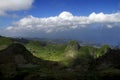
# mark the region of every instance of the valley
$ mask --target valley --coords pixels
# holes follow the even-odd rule
[[[0,80],[34,80],[32,79],[39,80],[113,80],[111,79],[119,80],[120,72],[120,62],[119,64],[120,58],[120,49],[115,47],[116,48],[112,48],[107,45],[104,45],[98,48],[97,47],[89,46],[82,46],[76,41],[72,40],[65,43],[59,44],[61,43],[55,43],[44,41],[22,39],[6,37],[1,36],[0,39]]]

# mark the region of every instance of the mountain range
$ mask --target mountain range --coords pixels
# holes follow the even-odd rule
[[[32,79],[39,80],[114,80],[118,80],[120,79],[119,75],[120,77],[120,51],[119,47],[113,48],[109,47],[108,45],[104,45],[98,48],[98,47],[82,45],[82,47],[79,43],[79,42],[73,40],[69,41],[66,43],[53,43],[45,41],[24,39],[14,38],[5,37],[1,36],[0,39],[0,80],[34,80]]]

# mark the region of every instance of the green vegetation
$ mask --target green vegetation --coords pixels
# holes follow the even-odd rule
[[[80,46],[77,42],[73,40],[71,41],[67,44],[58,44],[52,43],[41,41],[39,41],[29,40],[28,43],[24,44],[27,49],[35,56],[42,59],[46,60],[55,61],[61,62],[67,64],[66,60],[67,61],[70,61],[70,59],[72,60],[74,56],[74,58],[78,57],[78,56],[83,58],[84,57],[89,57],[98,58],[100,56],[104,55],[107,50],[109,47],[108,45],[104,45],[100,48],[96,48],[91,46]],[[13,39],[4,37],[0,37],[0,50],[4,49],[8,46],[13,43],[22,43],[20,42],[16,41]]]
[[[9,38],[4,37],[0,37],[0,50],[4,49],[12,43],[12,40]]]
[[[120,50],[119,48],[115,49],[111,49],[108,45],[104,45],[99,48],[98,48],[91,46],[80,46],[80,44],[76,41],[73,40],[69,42],[66,44],[62,44],[52,43],[48,42],[31,40],[20,39],[15,39],[3,37],[0,37],[0,80],[34,80],[32,79],[39,80],[105,80],[103,79],[107,80],[119,78],[120,74],[120,62],[119,64],[120,58]]]
[[[97,58],[105,54],[109,48],[109,46],[107,45],[103,45],[102,47],[97,50],[96,55]]]
[[[109,47],[110,46],[104,45],[100,48],[96,48],[91,46],[80,46],[78,42],[77,44],[77,42],[73,40],[71,41],[67,44],[59,44],[51,43],[40,41],[36,41],[30,40],[26,45],[25,43],[26,48],[35,56],[44,60],[57,61],[62,63],[66,65],[71,65],[71,64],[75,59],[79,57],[80,58],[85,60],[94,59],[99,57],[105,54],[105,53]]]
[[[29,41],[29,42],[26,46],[27,49],[32,52],[34,56],[38,57],[45,60],[58,61],[62,60],[65,47],[67,46],[63,44],[55,44],[42,42],[34,41]]]

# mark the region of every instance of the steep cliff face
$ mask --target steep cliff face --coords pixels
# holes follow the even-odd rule
[[[75,59],[77,56],[79,52],[80,45],[75,41],[70,41],[67,46],[65,50],[65,54],[66,58]]]
[[[70,41],[67,45],[67,47],[65,49],[64,58],[66,63],[70,65],[74,63],[73,62],[77,57],[79,53],[79,51],[80,45],[75,41]]]

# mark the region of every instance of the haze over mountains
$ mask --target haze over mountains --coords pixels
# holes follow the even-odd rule
[[[88,16],[76,16],[72,15],[72,13],[65,11],[61,13],[60,14],[60,15],[52,17],[44,18],[39,18],[31,16],[28,16],[17,21],[13,24],[2,30],[0,30],[0,34],[7,36],[14,37],[21,37],[38,38],[43,38],[60,39],[73,39],[78,41],[82,41],[89,42],[94,43],[92,42],[104,44],[115,45],[119,44],[120,39],[119,35],[118,35],[120,31],[119,22],[120,13],[107,14],[101,13],[92,13]]]
[[[72,0],[71,1],[67,0],[55,0],[51,1],[47,0],[16,0],[18,1],[12,0],[9,1],[5,0],[1,0],[0,7],[0,22],[1,20],[0,29],[0,35],[12,37],[16,37],[33,38],[43,38],[62,39],[71,39],[79,41],[83,41],[89,43],[96,43],[113,45],[115,46],[120,44],[120,38],[118,34],[120,34],[120,5],[119,7],[120,1],[118,0],[111,0],[107,1],[103,0],[97,1],[99,0],[89,0],[91,1],[85,0],[80,0],[76,1]]]

